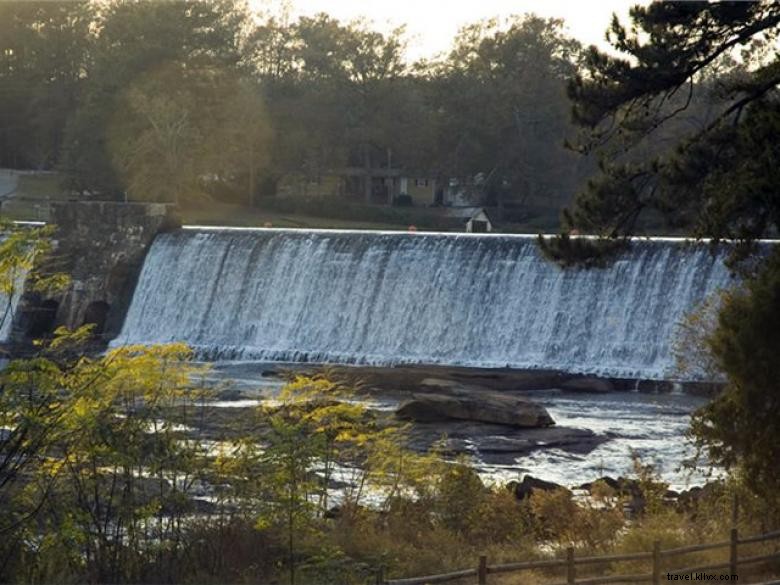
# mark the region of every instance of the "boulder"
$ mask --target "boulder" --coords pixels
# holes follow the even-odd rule
[[[616,479],[609,476],[603,476],[597,480],[581,484],[578,488],[586,491],[591,492],[594,483],[601,482],[605,484],[615,491],[618,495],[627,496],[636,499],[644,497],[639,480],[621,476]]]
[[[711,481],[701,486],[694,486],[689,489],[678,494],[676,502],[679,508],[685,510],[694,510],[702,500],[719,497],[722,497],[724,493],[724,486],[722,482],[718,481]]]
[[[418,422],[411,426],[407,434],[407,447],[417,452],[425,453],[434,446],[448,456],[469,455],[484,465],[496,465],[518,467],[518,458],[539,450],[556,449],[576,457],[588,454],[608,439],[603,435],[599,435],[588,429],[564,427],[556,425],[539,428],[521,428],[495,424],[452,419],[442,422],[422,423]]]
[[[509,482],[506,487],[515,493],[515,497],[519,500],[523,500],[530,497],[536,491],[540,491],[549,492],[559,490],[564,490],[569,491],[568,489],[558,484],[540,479],[529,475],[525,475],[521,482]]]
[[[492,392],[485,392],[471,395],[414,394],[411,399],[400,405],[396,412],[398,418],[420,422],[440,422],[450,420],[463,420],[504,425],[522,428],[534,428],[545,427],[555,424],[545,408],[524,398],[509,396]]]

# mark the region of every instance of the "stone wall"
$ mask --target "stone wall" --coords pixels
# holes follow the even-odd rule
[[[104,339],[111,339],[120,332],[146,252],[157,234],[180,227],[180,223],[170,205],[109,202],[61,202],[52,204],[51,223],[56,224],[55,241],[55,252],[49,262],[48,270],[67,273],[71,279],[70,285],[63,292],[44,298],[37,294],[26,294],[16,320],[15,337],[19,343],[30,337],[31,327],[36,335],[61,325],[74,328],[91,321]]]

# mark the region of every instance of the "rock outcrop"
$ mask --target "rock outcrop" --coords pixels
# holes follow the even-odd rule
[[[561,384],[561,389],[569,391],[579,392],[602,393],[609,393],[615,390],[614,386],[609,379],[586,376],[588,377],[578,377],[567,380]]]
[[[554,421],[544,407],[526,399],[493,392],[483,392],[475,395],[426,393],[422,394],[414,394],[411,399],[401,404],[396,413],[399,418],[419,422],[441,422],[449,420],[461,420],[504,425],[521,428],[538,428],[553,425]]]

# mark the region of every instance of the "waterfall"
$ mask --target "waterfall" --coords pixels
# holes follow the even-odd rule
[[[0,343],[4,344],[10,342],[12,338],[14,330],[14,320],[17,313],[19,304],[28,274],[28,270],[18,269],[11,269],[14,271],[7,276],[7,283],[10,287],[8,290],[0,291]]]
[[[146,344],[181,341],[192,345],[204,359],[276,361],[382,365],[403,364],[440,364],[485,367],[538,368],[615,376],[654,379],[675,378],[671,345],[679,319],[705,297],[732,282],[721,255],[713,255],[705,245],[668,240],[639,240],[605,269],[562,269],[541,257],[535,240],[530,236],[191,228],[158,236],[145,261],[123,329],[113,344]]]

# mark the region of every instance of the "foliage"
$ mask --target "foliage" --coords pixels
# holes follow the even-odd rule
[[[571,129],[568,120],[569,103],[565,95],[565,83],[576,71],[582,48],[578,43],[563,34],[563,21],[527,15],[508,19],[506,23],[490,20],[469,25],[461,30],[447,59],[433,65],[432,81],[441,129],[438,148],[442,157],[438,164],[451,176],[465,179],[481,173],[492,203],[501,205],[505,198],[524,203],[530,201],[560,204],[572,195],[589,164],[563,149],[564,138]]]
[[[560,489],[549,492],[540,491],[531,495],[530,508],[534,520],[533,524],[539,538],[549,538],[562,544],[586,547],[591,550],[607,550],[615,541],[618,531],[624,524],[622,505],[623,500],[619,498],[605,485],[601,489],[594,490],[592,497],[584,502],[576,502],[568,490]]]
[[[151,84],[157,71],[169,71],[180,64],[198,71],[210,66],[229,72],[236,68],[240,60],[238,48],[241,28],[245,17],[240,3],[229,0],[220,0],[213,2],[109,2],[92,15],[91,30],[94,34],[87,38],[89,65],[80,91],[78,107],[71,111],[67,122],[64,149],[60,164],[69,174],[71,187],[80,192],[100,193],[103,197],[122,196],[127,187],[121,169],[115,168],[111,148],[112,137],[114,117],[129,116],[128,124],[133,124],[134,115],[163,121],[169,125],[180,118],[185,107],[182,101],[184,92],[175,83],[167,85],[151,104],[143,100],[144,85]],[[165,144],[163,163],[175,167],[175,178],[179,180],[181,159],[171,156],[171,149],[183,147],[188,143],[179,137],[177,142]],[[135,147],[145,143],[147,153],[153,147],[148,144],[150,137],[141,126],[135,128]],[[122,97],[134,88],[139,92],[130,110]],[[161,129],[155,139],[171,141],[170,125],[167,132]],[[132,166],[132,157],[125,153],[119,155],[124,164]]]
[[[38,532],[23,517],[35,513],[46,546],[55,548],[68,558],[68,569],[93,582],[143,580],[146,561],[141,560],[153,548],[166,547],[167,566],[157,566],[158,571],[171,571],[179,553],[184,516],[192,511],[192,501],[187,496],[206,468],[203,449],[199,443],[183,440],[167,415],[181,404],[182,393],[196,369],[188,365],[190,350],[180,345],[143,348],[130,346],[110,351],[105,357],[94,360],[89,358],[63,359],[59,352],[83,336],[81,331],[71,335],[62,331],[38,359],[13,361],[3,373],[3,423],[13,430],[2,448],[6,463],[3,467],[4,496],[13,502],[9,530]],[[19,545],[12,542],[4,554],[11,554]]]
[[[709,344],[718,326],[718,315],[721,308],[729,297],[729,292],[722,290],[707,297],[683,318],[679,325],[676,333],[672,350],[675,357],[676,369],[681,375],[690,379],[697,379],[715,381],[724,381],[724,374],[710,348]]]
[[[570,227],[606,236],[620,236],[632,233],[641,214],[652,209],[662,213],[672,223],[692,229],[696,235],[720,239],[761,237],[777,226],[778,214],[775,174],[773,129],[778,119],[775,89],[780,73],[777,59],[764,50],[777,35],[780,11],[775,3],[660,2],[631,9],[631,29],[614,19],[608,37],[623,56],[608,55],[591,47],[583,69],[569,87],[576,119],[583,131],[575,147],[584,152],[601,152],[601,174],[578,197],[567,221]],[[674,124],[680,130],[682,120],[689,128],[676,137],[677,147],[648,152],[646,147],[655,136]],[[743,67],[727,63],[735,49],[742,48]]]
[[[249,86],[215,66],[205,65],[194,67],[190,64],[177,62],[167,64],[136,79],[118,101],[119,107],[110,126],[108,143],[114,165],[121,176],[129,197],[142,200],[179,202],[188,197],[202,196],[220,182],[234,182],[247,174],[251,180],[246,192],[249,204],[254,201],[255,177],[265,158],[268,124],[261,99]]]
[[[612,43],[623,55],[609,55],[592,48],[587,55],[584,70],[569,85],[576,120],[583,130],[575,147],[584,152],[599,152],[601,172],[578,197],[566,216],[566,227],[618,241],[633,234],[641,216],[649,211],[662,214],[671,224],[690,230],[695,236],[739,241],[732,259],[766,255],[754,240],[777,234],[780,227],[780,196],[777,189],[777,133],[780,123],[777,85],[780,81],[780,57],[770,49],[780,30],[780,6],[772,2],[659,2],[632,8],[630,28],[614,20],[609,32]],[[778,449],[777,381],[777,343],[774,328],[778,324],[777,259],[770,259],[758,270],[749,270],[745,291],[729,293],[723,300],[716,327],[708,332],[709,317],[693,315],[684,326],[690,335],[690,326],[704,328],[705,355],[690,357],[708,370],[717,369],[727,376],[726,392],[696,415],[691,432],[717,462],[741,469],[750,485],[768,495],[780,476]],[[647,148],[669,126],[688,129],[677,136],[672,148]],[[566,253],[567,240],[562,238],[559,252]],[[741,65],[732,59],[739,48]]]
[[[747,484],[766,497],[773,500],[778,488],[780,453],[780,389],[778,385],[777,356],[780,349],[780,338],[778,334],[780,323],[780,254],[775,251],[755,278],[747,281],[744,290],[735,291],[726,297],[718,317],[718,327],[707,340],[712,356],[728,375],[727,390],[695,415],[692,430],[700,446],[704,447],[715,462],[731,468],[739,467]]]
[[[629,240],[580,237],[566,233],[563,233],[553,239],[540,234],[537,238],[537,243],[545,256],[563,267],[603,267],[618,253],[626,249],[630,244]]]
[[[487,496],[488,492],[474,469],[470,467],[467,461],[461,461],[444,469],[440,475],[436,491],[437,514],[444,526],[451,531],[462,534],[471,534],[473,528],[478,522],[483,511],[482,505]]]
[[[403,28],[380,33],[367,21],[342,22],[324,13],[292,19],[286,14],[252,18],[240,0],[177,2],[73,2],[55,6],[38,2],[4,2],[0,48],[7,55],[0,76],[8,91],[0,95],[2,156],[13,167],[65,170],[67,189],[86,197],[167,201],[208,197],[256,205],[261,194],[273,194],[284,176],[302,176],[315,183],[323,176],[349,174],[343,194],[368,203],[392,203],[389,197],[364,177],[391,168],[437,180],[443,189],[454,176],[465,190],[493,205],[508,202],[556,207],[568,199],[592,167],[561,148],[569,129],[564,85],[580,59],[581,47],[563,33],[562,22],[531,16],[477,23],[463,28],[448,56],[429,62],[410,63],[406,54],[407,37]]]
[[[0,167],[23,168],[50,168],[57,162],[64,143],[64,132],[68,117],[76,107],[82,84],[82,76],[87,63],[90,38],[89,28],[94,14],[89,2],[0,2],[0,52],[3,56],[0,70]]]
[[[0,217],[0,230],[2,237],[0,244],[0,292],[5,298],[5,305],[0,323],[0,328],[13,318],[12,310],[25,288],[32,292],[57,291],[67,285],[69,277],[64,274],[44,269],[45,260],[51,258],[53,249],[51,239],[54,230],[53,226],[32,227],[19,225]]]
[[[40,448],[10,488],[0,490],[3,500],[2,578],[15,581],[156,582],[162,577],[173,582],[274,581],[363,584],[381,564],[390,576],[409,576],[475,566],[479,554],[488,554],[492,563],[542,557],[538,544],[575,545],[584,553],[647,550],[658,537],[668,546],[708,540],[722,529],[722,518],[735,490],[741,490],[741,528],[751,533],[767,529],[767,502],[755,498],[735,484],[715,485],[676,513],[662,497],[665,489],[649,466],[637,467],[646,510],[630,525],[622,517],[622,498],[605,485],[593,486],[591,498],[574,500],[568,492],[536,493],[524,504],[503,486],[485,486],[467,462],[443,463],[440,454],[420,455],[404,450],[401,431],[385,425],[354,400],[355,389],[321,376],[292,378],[275,402],[258,411],[257,426],[242,438],[206,442],[197,433],[200,393],[192,383],[203,371],[190,361],[190,351],[181,345],[116,349],[100,359],[72,358],[72,352],[57,354],[84,335],[60,333],[35,362],[15,362],[5,373],[3,398],[19,400],[5,409],[29,416],[28,429],[40,421],[49,425],[48,434],[28,433],[41,438]],[[51,400],[42,412],[25,411],[24,400],[33,387],[40,397],[48,387]],[[199,499],[204,493],[211,496],[205,509]]]

